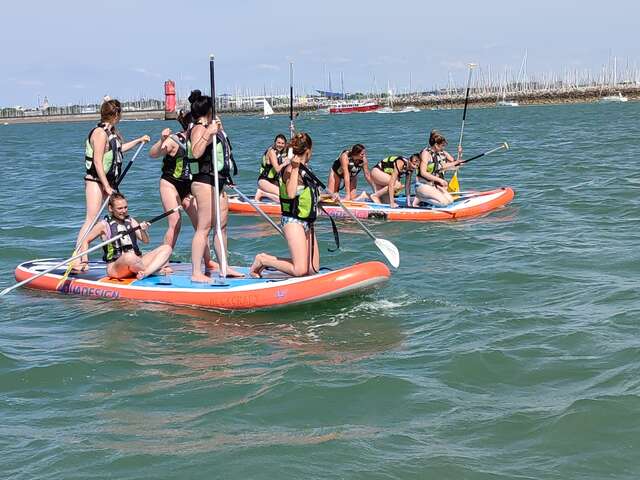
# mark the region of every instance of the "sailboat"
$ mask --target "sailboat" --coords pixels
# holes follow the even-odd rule
[[[499,107],[518,107],[519,103],[516,101],[510,101],[506,100],[506,96],[504,92],[501,100],[497,101],[496,105]]]
[[[619,90],[616,94],[609,95],[600,98],[600,103],[616,103],[627,102],[628,98],[622,94]],[[617,57],[614,56],[614,73],[613,88],[615,89],[617,85]]]
[[[389,84],[388,83],[387,98],[387,106],[379,109],[376,111],[379,113],[393,113],[393,91],[389,88]]]
[[[518,107],[519,103],[516,101],[510,101],[506,100],[507,80],[507,70],[505,66],[504,81],[502,88],[501,87],[502,93],[502,98],[500,101],[500,96],[498,93],[498,98],[496,102],[496,107]]]
[[[603,97],[600,100],[601,103],[612,103],[627,102],[628,98],[627,97],[622,95],[619,91],[617,95],[611,95]]]
[[[274,115],[274,111],[266,98],[264,98],[263,101],[263,118],[268,120],[269,116]]]

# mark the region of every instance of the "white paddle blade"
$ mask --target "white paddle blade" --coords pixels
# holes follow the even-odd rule
[[[387,260],[393,267],[397,269],[400,264],[400,255],[398,250],[396,246],[391,242],[387,240],[379,238],[375,240],[375,244],[382,253],[383,253]]]
[[[504,142],[503,145],[506,150],[510,150],[508,149],[510,148],[507,142]]]

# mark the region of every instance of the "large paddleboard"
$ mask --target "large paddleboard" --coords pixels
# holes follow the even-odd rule
[[[393,208],[387,204],[378,204],[371,202],[359,202],[347,201],[343,202],[352,213],[360,219],[395,221],[425,221],[454,220],[479,216],[505,206],[514,198],[515,192],[510,186],[497,189],[488,191],[468,193],[456,200],[451,205],[444,207],[408,207],[402,204],[403,198],[397,200],[399,207]],[[257,213],[251,205],[232,195],[229,200],[229,209],[231,213],[256,215]],[[267,215],[280,216],[280,203],[268,202],[255,202]],[[330,203],[323,203],[324,210],[331,216],[337,218],[347,217],[346,213],[339,205]]]
[[[141,280],[134,279],[118,280],[107,277],[105,262],[91,262],[89,271],[78,274],[72,273],[64,284],[57,287],[67,268],[62,267],[27,284],[28,288],[38,289],[91,298],[113,299],[128,299],[177,305],[195,306],[219,310],[245,310],[264,309],[298,305],[341,296],[374,287],[388,280],[391,271],[382,262],[372,261],[334,270],[323,269],[317,274],[304,277],[291,277],[277,272],[265,271],[262,278],[234,278],[220,279],[210,285],[191,282],[191,264],[171,263],[172,275],[154,275]],[[57,259],[28,261],[17,266],[15,272],[15,280],[22,281],[62,261]],[[247,275],[249,268],[233,267]]]

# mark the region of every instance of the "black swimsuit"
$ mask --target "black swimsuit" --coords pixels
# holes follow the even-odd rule
[[[172,175],[162,175],[160,178],[172,184],[176,189],[180,198],[180,200],[184,200],[187,196],[191,194],[191,181],[186,181],[174,178]]]

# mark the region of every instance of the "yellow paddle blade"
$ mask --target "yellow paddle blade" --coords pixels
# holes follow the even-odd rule
[[[448,184],[448,191],[451,192],[459,192],[460,190],[460,185],[458,179],[458,174],[457,169]]]

